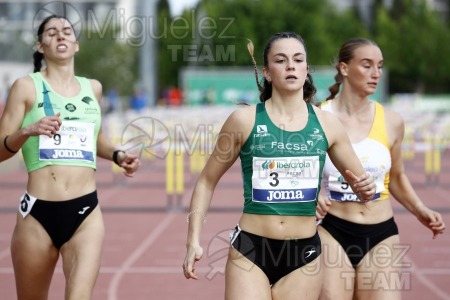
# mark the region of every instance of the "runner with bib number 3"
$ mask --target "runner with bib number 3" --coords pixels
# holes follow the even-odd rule
[[[259,84],[257,68],[255,63],[256,79],[259,87],[261,103],[238,109],[229,116],[221,129],[216,145],[195,186],[190,205],[186,255],[183,265],[185,278],[199,279],[195,269],[204,252],[200,244],[200,234],[216,185],[224,173],[240,158],[243,178],[244,198],[244,209],[237,226],[230,233],[230,247],[225,272],[225,299],[260,299],[318,299],[322,279],[321,266],[321,242],[317,232],[315,212],[325,158],[327,152],[345,177],[351,188],[365,200],[371,199],[375,192],[373,178],[366,173],[354,152],[347,136],[339,122],[332,114],[322,111],[310,103],[315,92],[307,61],[307,55],[303,40],[297,33],[283,32],[271,37],[264,50],[263,85]],[[250,42],[249,50],[253,59],[253,46]]]

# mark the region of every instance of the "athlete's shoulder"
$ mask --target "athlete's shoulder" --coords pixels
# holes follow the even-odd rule
[[[403,127],[404,123],[404,120],[401,114],[391,109],[384,106],[382,106],[384,111],[385,116],[385,120],[386,124],[395,128]]]
[[[101,90],[102,88],[102,84],[96,79],[86,78],[90,83],[92,87],[95,90],[93,91],[97,90]]]
[[[387,108],[383,105],[385,120],[386,128],[388,135],[390,138],[390,140],[396,140],[399,138],[403,138],[405,128],[404,121],[404,120],[401,114],[391,109]]]
[[[32,72],[31,74],[26,75],[16,79],[13,84],[12,86],[25,87],[30,87],[34,86],[34,82],[31,76],[32,76]]]
[[[317,116],[321,122],[323,121],[327,122],[336,120],[337,117],[335,116],[329,111],[323,108],[325,107],[321,105],[320,108],[315,106],[313,106],[313,108]]]
[[[98,80],[94,79],[86,78],[89,82],[93,92],[99,102],[101,101],[102,97],[102,93],[103,93],[102,89],[102,85]]]
[[[221,130],[222,133],[230,134],[230,138],[234,138],[242,144],[243,144],[251,132],[255,122],[255,117],[256,107],[254,104],[249,106],[243,106],[236,109],[232,112],[226,120]]]
[[[26,75],[15,80],[12,85],[10,91],[10,96],[15,96],[19,95],[19,97],[23,100],[29,98],[33,95],[35,95],[35,88],[33,79],[28,75]]]
[[[336,115],[331,112],[317,108],[316,113],[317,117],[330,145],[334,144],[334,142],[341,139],[347,135],[342,124]]]
[[[244,105],[239,107],[232,112],[228,118],[227,122],[231,122],[237,126],[243,126],[247,124],[253,124],[255,119],[256,105]]]

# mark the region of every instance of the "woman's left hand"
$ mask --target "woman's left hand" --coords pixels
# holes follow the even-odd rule
[[[138,169],[140,165],[140,162],[138,157],[134,155],[127,154],[126,152],[120,152],[118,156],[118,160],[120,163],[120,167],[121,167],[125,170],[124,175],[128,177],[133,177],[135,173]]]
[[[424,205],[422,203],[417,209],[416,216],[419,221],[433,232],[433,239],[437,238],[439,234],[443,234],[445,229],[445,224],[440,213],[437,212],[430,209]]]

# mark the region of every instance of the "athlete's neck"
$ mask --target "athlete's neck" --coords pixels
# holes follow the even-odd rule
[[[367,113],[370,109],[372,102],[367,98],[360,98],[354,97],[346,98],[343,94],[338,97],[334,99],[332,103],[333,111],[341,113],[344,113],[349,116],[355,115],[359,115]]]
[[[68,68],[63,67],[59,68],[47,68],[40,72],[44,78],[50,85],[55,91],[64,96],[69,97],[76,95],[80,91],[80,86],[75,77],[73,70],[73,68]]]

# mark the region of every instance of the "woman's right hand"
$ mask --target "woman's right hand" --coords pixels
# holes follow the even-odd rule
[[[183,269],[184,275],[186,279],[190,279],[190,278],[198,280],[198,276],[195,272],[195,263],[201,259],[203,254],[203,250],[201,246],[199,245],[197,246],[187,246],[187,251],[185,259],[183,265]]]
[[[57,131],[59,131],[62,122],[60,118],[60,114],[59,112],[53,116],[45,117],[34,123],[26,127],[25,134],[28,136],[34,136],[45,135],[51,138],[55,135]]]
[[[330,199],[327,197],[323,195],[319,195],[318,200],[318,202],[316,208],[316,218],[319,220],[323,219],[327,213],[332,203]]]

